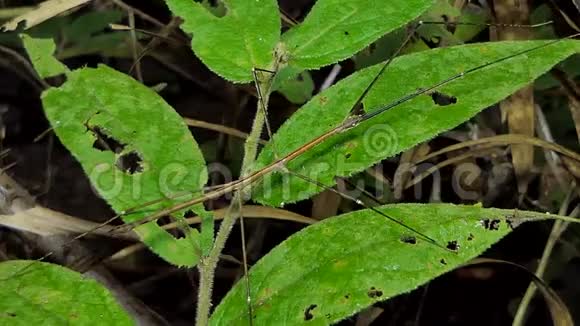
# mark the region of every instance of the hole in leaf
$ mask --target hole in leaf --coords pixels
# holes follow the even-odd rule
[[[210,10],[210,13],[214,16],[220,18],[225,16],[229,14],[226,7],[226,11],[222,12],[221,10]],[[222,1],[218,0],[208,0],[206,2],[208,6],[215,9],[219,9],[219,3]],[[196,0],[196,2],[201,2],[197,0]]]
[[[187,218],[195,217],[196,215],[192,210],[188,210],[184,213],[184,217]]]
[[[127,146],[114,138],[108,135],[104,130],[97,126],[94,127],[88,128],[96,138],[93,144],[93,148],[103,151],[110,151],[115,153],[119,153]]]
[[[515,223],[517,222],[511,219],[506,219],[506,222],[508,226],[509,226],[511,230],[515,229],[515,228],[518,224],[519,223]]]
[[[376,287],[371,287],[367,293],[368,297],[373,299],[381,297],[383,294],[384,293],[380,290],[375,288]]]
[[[494,220],[489,219],[485,219],[481,221],[482,224],[486,230],[490,230],[492,231],[499,230],[500,222],[502,222],[498,219],[492,219]]]
[[[346,159],[348,159],[353,155],[350,153],[346,153],[345,156]]]
[[[457,103],[457,98],[453,96],[447,95],[436,91],[431,93],[430,94],[430,95],[433,101],[436,105],[442,106],[446,106]]]
[[[417,243],[417,241],[416,237],[412,236],[401,236],[400,241],[404,243],[410,244],[414,244],[413,245]]]
[[[314,316],[312,313],[312,312],[317,306],[316,304],[312,304],[305,310],[304,315],[304,320],[307,321],[308,321],[314,318]]]
[[[344,31],[344,35],[348,36],[349,34],[349,32],[348,31]]]
[[[12,317],[16,317],[17,315],[17,314],[10,312],[6,313],[8,315],[6,316]]]
[[[331,314],[327,313],[329,314],[327,314],[324,316],[328,319],[331,319]]]
[[[350,294],[347,294],[343,297],[348,300],[349,298],[350,300]]]
[[[164,217],[159,218],[155,221],[158,226],[163,227],[166,223],[166,219],[169,217],[165,216],[162,216]]]
[[[474,238],[474,236],[471,232],[467,238],[468,241],[472,241]]]
[[[122,155],[117,159],[116,166],[121,170],[126,173],[131,174],[138,173],[143,171],[142,159],[138,153],[134,151],[132,151]]]
[[[448,249],[453,251],[457,251],[459,247],[458,242],[456,241],[449,241],[446,247]]]
[[[456,29],[457,24],[455,22],[451,21],[449,16],[445,14],[444,14],[442,15],[441,16],[442,20],[445,24],[445,27],[449,32],[454,33]]]
[[[445,259],[441,259],[440,262],[441,264],[446,265],[447,265],[447,261],[446,263]]]

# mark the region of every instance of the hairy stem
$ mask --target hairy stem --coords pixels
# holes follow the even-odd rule
[[[208,325],[210,310],[212,305],[211,300],[211,295],[213,291],[213,283],[215,271],[221,252],[237,218],[240,207],[236,203],[240,202],[239,197],[241,193],[237,192],[236,193],[221,224],[212,249],[208,257],[201,260],[198,266],[200,277],[196,318],[196,325],[200,326],[204,326]]]
[[[235,193],[227,212],[224,217],[219,229],[212,249],[207,257],[202,258],[198,266],[200,277],[196,322],[196,325],[201,326],[208,325],[210,312],[212,304],[211,297],[213,290],[213,282],[216,268],[222,251],[241,210],[241,204],[250,192],[250,187]],[[266,117],[266,110],[262,110],[267,106],[270,90],[270,86],[273,78],[271,76],[265,79],[259,79],[256,86],[260,88],[258,93],[263,95],[258,100],[256,114],[251,131],[246,141],[244,148],[244,157],[242,162],[241,177],[243,178],[251,173],[253,164],[255,160],[260,137]]]

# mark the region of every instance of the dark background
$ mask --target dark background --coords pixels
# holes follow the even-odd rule
[[[94,193],[79,165],[50,131],[40,140],[35,139],[50,127],[43,114],[40,100],[41,84],[21,65],[2,52],[0,56],[0,112],[3,131],[2,148],[9,150],[0,163],[4,166],[14,165],[6,172],[35,197],[38,204],[71,215],[95,221],[103,221],[114,214],[105,202]],[[529,277],[514,268],[498,266],[457,269],[412,292],[375,305],[384,310],[372,325],[509,325],[518,303],[529,283]],[[253,116],[256,101],[252,85],[233,85],[210,72],[195,56],[186,44],[162,44],[151,51],[165,54],[178,69],[171,69],[148,55],[140,62],[145,84],[150,86],[163,82],[169,85],[160,93],[182,116],[224,125],[248,132]],[[177,269],[142,251],[134,258],[116,262],[105,262],[105,266],[131,295],[139,299],[173,325],[191,324],[193,320],[198,278],[196,270]],[[474,161],[482,170],[482,175],[472,187],[482,195],[478,200],[488,206],[557,212],[564,198],[547,196],[559,191],[538,149],[537,168],[531,179],[526,193],[518,193],[515,176],[500,184],[489,183],[494,165],[507,162],[511,172],[509,151],[502,160],[481,158]],[[547,277],[549,283],[565,301],[576,318],[580,320],[580,261],[578,257],[578,229],[572,225],[556,247]],[[534,270],[540,257],[550,231],[551,222],[523,225],[483,255],[515,262]],[[578,137],[568,111],[566,97],[561,85],[554,79],[553,86],[536,91],[536,98],[547,116],[557,142],[573,150],[578,151]],[[287,237],[304,226],[297,223],[255,219],[246,222],[251,264]],[[220,162],[235,170],[241,161],[242,143],[236,139],[200,128],[191,128],[195,138],[205,151],[207,162]],[[0,227],[0,250],[6,259],[39,257],[47,251],[24,233]],[[131,58],[115,57],[96,51],[63,60],[71,69],[103,63],[127,73],[134,62]],[[574,32],[562,19],[558,9],[577,20],[579,13],[571,1],[558,1],[558,8],[548,1],[534,1],[532,8],[550,4],[548,12],[556,22],[553,29],[554,36],[562,37]],[[225,262],[219,266],[215,280],[214,302],[218,302],[243,273],[241,265]],[[128,243],[102,238],[82,241],[94,257],[91,262],[99,262]],[[274,94],[270,104],[270,121],[276,130],[298,107],[279,94]],[[471,122],[495,134],[510,133],[499,119],[500,111],[493,106]],[[125,1],[166,25],[171,18],[162,1]],[[528,325],[550,325],[551,319],[542,300],[538,295],[529,309]],[[299,21],[306,17],[313,1],[278,1],[288,15]],[[452,167],[441,170],[443,178],[440,196],[444,202],[465,202],[451,192]],[[89,12],[116,8],[110,1],[97,1],[71,13],[69,17],[78,17]],[[239,230],[236,226],[224,252],[241,260]],[[284,208],[310,217],[313,201],[307,200]],[[397,156],[383,162],[383,174],[391,180],[398,163]],[[447,135],[431,140],[432,151],[457,142]],[[426,190],[418,199],[412,191],[403,194],[402,202],[428,202],[430,195]],[[311,73],[317,89],[330,71],[330,66]],[[350,59],[344,61],[339,79],[355,71],[357,63]],[[5,33],[1,43],[25,56],[24,50]],[[33,5],[37,2],[3,0],[0,4],[3,8]],[[137,16],[137,28],[155,31],[159,28]],[[227,207],[227,200],[220,199],[206,204],[213,209]],[[414,42],[423,41],[433,48],[440,45],[437,39],[422,39],[418,34]],[[489,32],[485,29],[471,41],[488,41]],[[359,207],[344,202],[339,208],[340,213]],[[188,36],[175,29],[171,34],[186,41]],[[358,317],[354,316],[340,324],[354,325]],[[432,179],[426,179],[422,189],[431,189]],[[63,80],[56,78],[47,81],[54,86],[59,85]],[[457,128],[456,132],[466,134],[468,129],[465,125]],[[574,69],[563,71],[574,77]],[[210,182],[218,185],[223,180],[215,179]],[[497,193],[491,198],[485,196],[491,192]],[[120,23],[127,24],[126,14]],[[147,38],[141,41],[143,46],[149,42]]]

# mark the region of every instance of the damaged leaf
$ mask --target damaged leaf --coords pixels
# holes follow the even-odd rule
[[[56,49],[56,45],[52,39],[47,39],[33,38],[25,34],[21,34],[21,38],[33,65],[40,78],[46,78],[65,73],[69,70],[65,65],[56,59],[53,55]]]
[[[123,216],[123,220],[128,223],[139,220],[152,213],[197,195],[191,191],[201,188],[207,182],[207,173],[202,153],[180,116],[156,93],[128,76],[104,66],[96,68],[85,68],[76,70],[68,74],[68,80],[62,87],[49,89],[42,96],[45,113],[60,140],[78,160],[99,194],[120,214],[129,209],[164,198],[165,200]],[[177,239],[164,230],[155,221],[139,226],[135,230],[141,238],[153,251],[172,264],[179,266],[193,266],[198,262],[200,251],[198,230],[189,228],[184,230],[185,238]],[[184,212],[178,212],[172,217],[182,218]],[[194,210],[204,210],[202,205]]]
[[[414,235],[404,228],[367,209],[341,215],[313,225],[293,235],[274,249],[254,265],[250,271],[253,320],[253,325],[300,325],[307,322],[317,325],[333,324],[350,316],[373,304],[412,290],[434,278],[460,266],[480,254],[511,231],[509,219],[515,218],[515,211],[464,205],[442,204],[396,204],[378,207],[379,210],[435,240],[438,246]],[[247,321],[247,307],[245,283],[241,281],[231,290],[216,309],[211,319],[212,325],[244,325]],[[497,230],[489,231],[481,221],[497,220]],[[524,219],[538,216],[531,212],[518,211],[517,216]]]

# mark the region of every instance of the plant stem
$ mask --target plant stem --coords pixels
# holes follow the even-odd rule
[[[210,312],[212,304],[211,297],[213,290],[213,282],[216,268],[222,251],[241,210],[241,203],[249,192],[249,188],[235,192],[234,196],[221,224],[215,239],[212,249],[207,257],[201,259],[198,267],[200,275],[196,321],[196,326],[204,326],[208,325]],[[260,88],[259,94],[262,94],[262,98],[258,100],[256,114],[251,131],[246,141],[244,148],[244,157],[242,162],[241,175],[242,178],[251,173],[252,166],[255,160],[260,137],[266,117],[263,107],[267,107],[272,76],[263,80],[259,79],[256,86]]]
[[[239,203],[238,197],[240,193],[236,192],[225,216],[221,224],[212,249],[208,257],[200,260],[198,267],[200,275],[200,280],[198,294],[198,300],[196,318],[196,326],[204,326],[208,325],[210,310],[212,305],[211,301],[211,297],[213,290],[213,283],[215,271],[221,252],[237,218],[237,212],[239,212],[239,206],[235,203]]]

